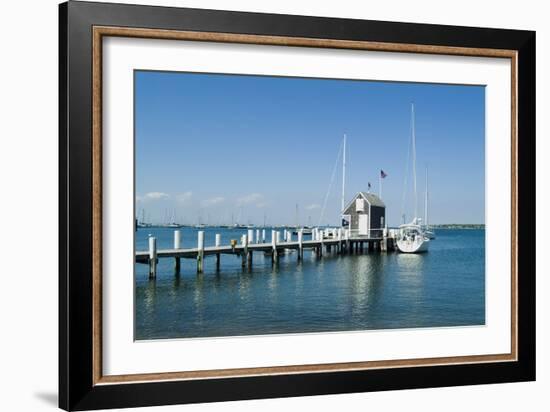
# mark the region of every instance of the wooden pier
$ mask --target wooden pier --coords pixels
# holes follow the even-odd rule
[[[221,254],[232,255],[242,258],[242,268],[252,267],[254,252],[261,252],[271,256],[271,264],[277,264],[280,256],[288,250],[295,250],[298,262],[302,260],[305,250],[310,250],[320,258],[324,253],[353,254],[361,253],[365,250],[370,252],[377,251],[383,252],[395,250],[395,243],[393,237],[374,237],[351,235],[350,231],[339,228],[337,229],[313,229],[312,240],[304,240],[303,232],[299,231],[296,239],[293,239],[292,230],[284,230],[281,241],[281,231],[273,230],[271,234],[271,242],[266,242],[265,230],[249,231],[241,237],[240,243],[233,239],[228,245],[221,245],[221,234],[215,234],[215,245],[206,247],[204,230],[197,233],[197,248],[181,249],[181,234],[179,230],[174,231],[174,248],[158,250],[155,237],[149,237],[149,250],[136,252],[136,263],[149,265],[149,278],[156,278],[158,260],[162,258],[169,258],[174,259],[175,274],[179,274],[181,270],[181,258],[195,259],[197,263],[197,273],[203,273],[204,258],[211,256],[216,258],[216,269],[220,270]]]

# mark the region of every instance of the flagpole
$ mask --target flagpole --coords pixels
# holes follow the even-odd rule
[[[379,174],[379,196],[381,200],[382,198],[382,180],[381,171]]]

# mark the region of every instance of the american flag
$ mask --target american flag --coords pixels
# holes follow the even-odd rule
[[[371,188],[371,184],[372,183],[368,182],[368,190],[372,189]]]
[[[383,180],[383,178],[387,177],[387,175],[381,168],[380,172],[380,176]]]

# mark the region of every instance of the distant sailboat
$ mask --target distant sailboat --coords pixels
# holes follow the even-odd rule
[[[177,220],[176,211],[174,208],[171,212],[169,220],[165,227],[170,228],[180,228],[181,226],[181,225],[177,223]]]
[[[295,214],[295,228],[292,233],[294,235],[298,235],[298,231],[299,233],[300,231],[305,235],[311,235],[312,231],[311,227],[307,226],[302,226],[300,225],[299,212],[298,204],[296,204]]]
[[[148,228],[152,226],[152,224],[150,223],[146,223],[145,211],[143,208],[141,211],[141,219],[137,221],[137,227],[140,228]]]
[[[411,223],[404,224],[399,226],[399,231],[397,239],[397,245],[399,250],[404,253],[418,253],[428,251],[430,239],[426,235],[417,212],[418,201],[417,197],[416,164],[416,148],[415,127],[414,104],[411,104],[411,133],[412,153],[413,175],[414,199],[414,217]]]

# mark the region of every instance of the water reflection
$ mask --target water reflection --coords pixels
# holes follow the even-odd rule
[[[436,325],[477,324],[484,319],[484,266],[483,233],[477,239],[468,233],[469,238],[451,240],[452,248],[443,250],[441,245],[424,255],[367,253],[342,256],[334,253],[325,253],[322,259],[307,251],[302,262],[298,263],[296,253],[290,253],[280,257],[279,264],[272,266],[270,258],[257,253],[251,270],[242,270],[240,259],[224,255],[220,271],[216,270],[214,258],[207,260],[204,274],[196,275],[196,262],[189,260],[182,261],[181,275],[175,276],[172,262],[161,262],[156,280],[149,282],[145,265],[136,265],[136,339],[147,339],[177,337],[216,336],[323,331],[338,331],[380,328],[415,327]],[[468,265],[461,264],[467,259]]]
[[[397,278],[402,286],[412,293],[421,294],[424,280],[424,267],[426,260],[430,258],[425,254],[397,254],[395,256],[397,263],[399,277]]]
[[[238,286],[239,296],[241,301],[245,301],[249,300],[250,295],[251,291],[251,283],[253,279],[253,277],[252,272],[243,272],[241,276],[239,277]]]

